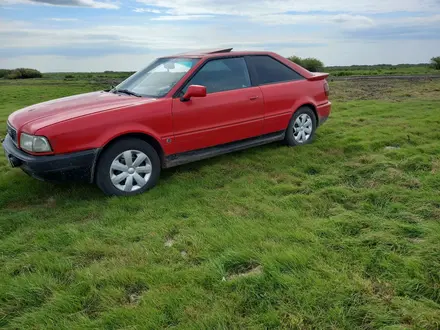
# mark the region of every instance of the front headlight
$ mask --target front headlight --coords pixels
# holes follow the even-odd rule
[[[24,150],[32,152],[51,152],[52,150],[48,140],[44,137],[40,136],[35,136],[24,133],[23,132],[20,136],[20,147]]]

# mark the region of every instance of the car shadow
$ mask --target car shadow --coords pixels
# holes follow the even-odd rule
[[[66,183],[40,181],[27,175],[19,169],[14,169],[5,174],[0,183],[0,208],[13,210],[19,208],[24,208],[28,205],[40,205],[52,200],[63,200],[68,199],[70,203],[80,202],[85,200],[90,201],[105,199],[105,196],[95,185],[81,182],[64,182]]]
[[[166,169],[162,169],[161,176],[159,182],[169,180],[178,173],[194,173],[198,172],[202,169],[207,166],[212,166],[216,164],[223,163],[229,161],[233,161],[238,160],[243,157],[245,158],[252,154],[258,154],[262,153],[267,150],[272,150],[276,148],[282,148],[286,146],[279,142],[273,142],[271,143],[256,147],[243,150],[236,151],[229,153],[189,163]]]
[[[64,200],[68,199],[71,204],[87,201],[91,202],[98,201],[106,201],[109,197],[103,194],[99,188],[94,184],[83,182],[48,182],[36,180],[23,172],[19,169],[12,169],[1,178],[0,183],[0,209],[9,209],[12,211],[30,206],[34,206],[48,203],[52,200]],[[240,158],[262,153],[266,150],[270,150],[283,147],[280,143],[274,142],[257,148],[253,148],[234,152],[166,169],[163,169],[159,180],[159,186],[153,189],[158,189],[166,182],[172,180],[176,174],[187,173],[196,173],[208,166],[213,166],[220,163],[234,162],[240,160]]]

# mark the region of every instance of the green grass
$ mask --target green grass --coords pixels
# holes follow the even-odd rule
[[[433,68],[428,64],[416,65],[404,65],[382,65],[364,66],[330,67],[326,67],[324,71],[329,73],[333,76],[357,76],[392,75],[436,75],[440,74],[440,71]]]
[[[43,183],[30,178],[19,170],[9,168],[4,157],[0,155],[0,329],[155,329],[169,327],[184,329],[274,328],[307,329],[440,329],[440,324],[440,81],[332,82],[333,117],[318,131],[315,143],[295,149],[273,144],[163,171],[159,185],[150,192],[132,198],[106,198],[92,185]],[[55,84],[43,79],[23,82],[0,82],[0,135],[4,134],[7,115],[23,106],[49,99],[96,89],[102,86],[65,81]]]

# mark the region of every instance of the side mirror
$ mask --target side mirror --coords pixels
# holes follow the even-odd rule
[[[193,97],[205,97],[207,94],[206,88],[205,86],[197,85],[190,85],[187,90],[185,94],[181,97],[181,101],[184,102],[188,101]]]

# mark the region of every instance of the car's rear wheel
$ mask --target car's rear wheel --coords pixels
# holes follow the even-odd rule
[[[290,146],[294,146],[303,145],[312,142],[313,138],[314,138],[317,124],[315,115],[312,109],[308,107],[301,107],[295,112],[290,121],[287,130],[286,129],[285,142]]]
[[[101,155],[97,165],[96,182],[99,188],[107,195],[125,196],[129,196],[142,193],[154,187],[158,181],[161,169],[160,160],[156,150],[149,144],[142,140],[134,138],[126,138],[118,141],[108,147]]]

